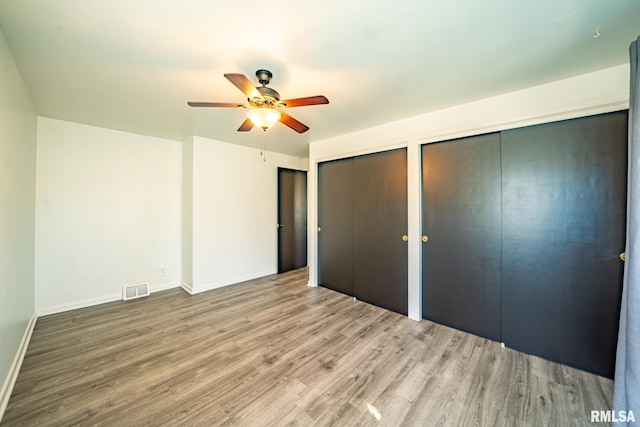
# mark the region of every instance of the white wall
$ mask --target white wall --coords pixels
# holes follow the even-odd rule
[[[276,232],[277,212],[277,167],[285,167],[295,169],[305,169],[306,160],[285,155],[268,152],[264,163],[258,149],[221,142],[198,137],[193,137],[193,292],[199,292],[277,272],[277,236]]]
[[[34,221],[36,146],[36,116],[35,109],[2,34],[0,32],[0,387],[0,414],[1,418],[9,398],[31,330],[35,321],[34,308]]]
[[[410,141],[432,142],[553,121],[595,114],[627,108],[629,95],[629,65],[627,64],[506,94],[444,109],[317,142],[310,144],[310,164],[314,161],[332,159],[406,145]]]
[[[629,88],[629,68],[627,64],[576,77],[441,110],[310,144],[308,201],[309,217],[308,224],[310,285],[317,286],[317,166],[318,162],[407,146],[408,154],[408,202],[409,300],[409,317],[417,320],[421,318],[421,244],[420,155],[420,144],[542,123],[619,110],[628,108]]]
[[[119,299],[123,285],[150,281],[151,292],[179,285],[181,274],[180,258],[181,186],[181,143],[40,117],[38,121],[36,202],[36,258],[35,269],[36,309],[39,315],[47,314]]]

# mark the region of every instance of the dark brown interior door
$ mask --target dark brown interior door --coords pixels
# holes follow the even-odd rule
[[[507,131],[502,133],[503,212],[503,341],[510,347],[612,378],[613,373],[623,267],[619,255],[624,249],[626,204],[627,144],[627,115],[625,111]]]
[[[423,145],[422,151],[423,233],[429,239],[423,246],[423,318],[431,320],[498,341],[501,337],[501,302],[502,298],[501,275],[501,221],[500,133],[494,133],[438,143]]]
[[[354,277],[355,296],[360,300],[407,315],[408,302],[407,298],[408,254],[407,244],[402,238],[407,232],[407,157],[406,148],[356,157],[354,163],[353,210]]]
[[[321,163],[318,166],[318,223],[319,227],[318,236],[319,284],[330,289],[349,295],[354,295],[353,286],[353,165],[354,159],[350,158]]]
[[[278,272],[281,273],[307,266],[307,172],[282,168],[278,168]]]

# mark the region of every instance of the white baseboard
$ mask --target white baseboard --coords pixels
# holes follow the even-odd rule
[[[50,307],[37,308],[37,313],[39,317],[73,310],[111,302],[122,300],[122,294],[120,291],[119,293],[88,299]],[[175,288],[181,285],[179,282],[168,282],[163,284],[150,285],[150,292],[153,293]]]
[[[180,285],[181,288],[191,295],[193,295],[193,289],[192,285],[188,283],[183,281]]]
[[[73,310],[116,301],[122,300],[122,292],[117,292],[119,293],[83,300],[82,300],[60,305],[47,307],[37,308],[37,313],[39,317]]]
[[[181,286],[181,282],[176,281],[174,282],[169,282],[162,284],[151,285],[150,288],[150,292],[152,293],[159,292],[179,287]]]
[[[255,279],[278,273],[276,270],[267,270],[260,272],[254,273],[243,276],[239,276],[232,278],[222,280],[217,282],[213,282],[201,285],[193,286],[192,285],[190,294],[195,294],[219,288],[236,284],[246,281]]]
[[[17,352],[16,353],[7,375],[0,391],[0,419],[1,421],[8,403],[16,381],[30,341],[37,319],[37,313],[34,311],[30,319],[24,334]]]

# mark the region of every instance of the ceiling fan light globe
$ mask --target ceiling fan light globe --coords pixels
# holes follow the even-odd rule
[[[274,109],[270,108],[254,108],[247,111],[247,116],[256,127],[259,127],[265,130],[271,127],[280,120],[281,116],[280,112]]]

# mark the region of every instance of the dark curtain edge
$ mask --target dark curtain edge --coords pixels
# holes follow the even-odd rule
[[[640,79],[638,72],[638,60],[640,48],[640,36],[630,46],[630,87],[629,110],[629,133],[627,227],[627,237],[626,246],[627,260],[624,267],[623,287],[616,359],[613,402],[614,420],[613,425],[618,427],[640,425],[640,273],[637,254],[640,250],[640,201],[640,188],[635,188],[640,186],[640,155],[636,154],[640,147],[640,121],[637,116],[640,105],[638,94]]]

